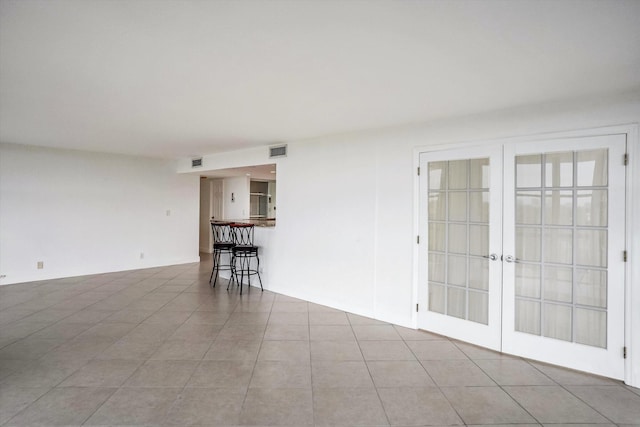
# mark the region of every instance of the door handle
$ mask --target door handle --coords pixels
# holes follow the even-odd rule
[[[504,257],[504,261],[508,263],[516,263],[518,262],[516,258],[515,257],[511,255],[508,255]]]
[[[491,254],[489,255],[483,256],[483,258],[487,258],[493,261],[497,260],[498,258],[499,257],[495,254]]]

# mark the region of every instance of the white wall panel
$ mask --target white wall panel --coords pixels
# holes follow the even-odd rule
[[[162,160],[66,150],[48,149],[2,144],[0,150],[0,272],[6,276],[0,283],[4,284],[43,279],[105,272],[198,261],[198,229],[199,177],[175,174],[175,163]],[[44,262],[44,269],[36,269],[38,260]]]
[[[223,186],[224,210],[223,218],[229,220],[240,220],[249,218],[250,200],[249,194],[250,188],[250,181],[249,177],[241,176],[242,177],[225,178]]]
[[[288,157],[277,159],[278,215],[277,224],[269,241],[269,288],[275,291],[407,326],[415,326],[414,276],[415,226],[415,151],[419,147],[514,137],[640,121],[640,94],[628,94],[621,98],[561,105],[555,104],[502,111],[484,115],[320,138],[310,141],[288,142]],[[253,149],[204,156],[205,170],[269,163],[266,150],[261,147]],[[189,172],[188,160],[182,160],[179,172]]]

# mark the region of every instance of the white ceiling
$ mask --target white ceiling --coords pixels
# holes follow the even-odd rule
[[[428,121],[538,103],[607,95],[640,89],[640,0],[397,1],[290,1],[30,0],[0,0],[0,142],[6,142],[173,158],[317,137],[329,134]]]

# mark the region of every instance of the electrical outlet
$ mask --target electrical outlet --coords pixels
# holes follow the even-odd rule
[[[166,216],[170,216],[171,214],[171,210],[166,210]]]
[[[0,274],[0,279],[3,279],[7,277],[6,275],[2,274],[1,276]]]
[[[140,252],[140,259],[144,259],[144,252]]]
[[[37,269],[42,269],[44,268],[44,264],[43,261],[38,261],[37,264]]]

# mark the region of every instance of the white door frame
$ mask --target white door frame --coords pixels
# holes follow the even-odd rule
[[[507,144],[576,137],[622,134],[627,134],[627,152],[629,161],[626,172],[626,244],[628,259],[625,268],[625,343],[627,350],[627,357],[625,361],[625,384],[640,388],[640,310],[633,310],[632,307],[640,307],[640,146],[640,127],[637,123],[603,127],[532,135],[528,136],[421,146],[415,148],[413,154],[414,170],[418,170],[420,163],[420,153],[499,144]],[[413,307],[417,306],[418,302],[420,250],[416,243],[413,253]],[[414,233],[419,236],[420,228],[420,196],[419,177],[416,172],[414,176]],[[413,310],[412,322],[415,329],[418,325],[417,312]]]
[[[451,336],[458,339],[496,350],[500,349],[502,339],[501,335],[502,275],[502,262],[487,260],[489,274],[488,303],[488,324],[477,323],[467,320],[423,310],[419,313],[424,319],[434,325],[432,332]],[[427,153],[428,162],[437,161],[461,160],[484,158],[490,159],[489,189],[490,203],[490,218],[486,225],[490,228],[489,241],[486,256],[492,253],[502,253],[502,170],[496,167],[501,165],[503,154],[502,145],[498,144],[493,146],[467,147],[461,150],[450,149],[443,151],[431,151]],[[425,244],[419,245],[420,259],[427,259],[429,239],[428,234],[428,223],[421,221],[419,233]],[[427,182],[428,173],[423,162],[421,177],[423,182]],[[427,218],[426,205],[422,203],[420,217]],[[424,283],[428,280],[424,275],[424,271],[418,271],[421,276],[419,283]],[[424,297],[419,300],[424,303]]]
[[[607,136],[583,136],[576,138],[566,138],[505,145],[504,176],[515,177],[515,157],[521,154],[538,154],[564,151],[571,152],[608,147],[608,212],[607,235],[608,244],[606,269],[607,273],[607,288],[606,347],[603,348],[545,337],[544,332],[537,336],[529,333],[517,331],[515,325],[515,263],[507,263],[503,264],[505,283],[503,290],[503,309],[504,323],[502,351],[508,353],[550,363],[555,363],[575,369],[620,379],[624,377],[623,347],[625,342],[624,331],[624,318],[625,310],[613,309],[610,307],[624,307],[625,289],[616,289],[615,284],[625,283],[624,274],[625,267],[622,257],[622,251],[626,248],[625,212],[617,207],[625,205],[625,192],[613,191],[625,182],[625,169],[623,162],[626,144],[626,133]],[[515,216],[515,195],[517,187],[513,179],[505,180],[504,195],[505,214],[504,255],[515,255],[515,231],[517,227]],[[543,266],[547,263],[544,257],[546,251],[543,247],[541,262]],[[573,183],[578,189],[578,183]]]

